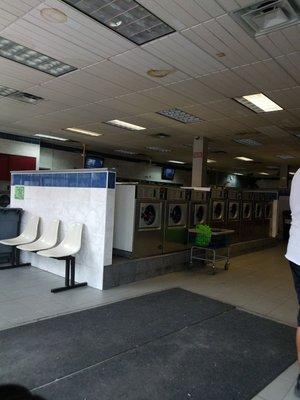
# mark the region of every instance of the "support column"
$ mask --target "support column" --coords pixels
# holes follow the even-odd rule
[[[279,188],[282,189],[287,189],[288,187],[288,175],[289,169],[288,165],[281,165],[280,170],[280,175]]]
[[[207,165],[207,139],[203,137],[198,137],[194,139],[193,148],[193,154],[192,177],[192,182],[191,186],[196,187],[206,186],[207,178],[206,163]]]

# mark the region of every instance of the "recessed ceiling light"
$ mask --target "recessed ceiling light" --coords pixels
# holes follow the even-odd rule
[[[0,56],[27,66],[29,67],[54,76],[60,76],[72,71],[78,69],[46,55],[22,45],[10,40],[0,36]]]
[[[248,161],[246,162],[255,161],[252,159],[247,157],[241,156],[236,157],[234,158],[242,161]]]
[[[178,164],[186,164],[186,162],[175,160],[168,160],[169,163]]]
[[[257,113],[270,112],[283,110],[283,108],[282,108],[262,93],[256,93],[258,94],[248,95],[239,98],[235,98],[236,102],[237,101],[248,108]]]
[[[207,159],[207,163],[216,163],[216,160],[211,159]]]
[[[111,29],[138,45],[141,45],[150,41],[174,32],[175,30],[156,16],[135,0],[78,0],[61,0]]]
[[[97,137],[97,136],[101,136],[102,134],[103,133],[98,133],[91,131],[85,130],[78,128],[66,128],[67,131],[70,131],[75,132],[81,134]]]
[[[0,96],[4,96],[5,97],[17,92],[17,90],[6,86],[0,85]]]
[[[269,173],[265,172],[261,172],[258,174],[266,176],[271,175]]]
[[[238,139],[233,139],[233,141],[240,144],[249,146],[253,147],[257,147],[262,145],[263,144],[253,139],[247,138],[236,138]]]
[[[171,152],[171,150],[155,146],[149,146],[145,148],[148,149],[148,150],[157,152],[166,153]]]
[[[291,172],[290,170],[289,174],[291,175],[295,175],[295,172]]]
[[[124,129],[136,131],[145,130],[146,128],[123,121],[119,120],[116,119],[116,120],[107,121],[106,124],[108,124],[119,127]]]
[[[70,140],[65,138],[53,136],[52,135],[40,134],[36,134],[33,136],[35,136],[43,138],[55,140],[62,141],[67,141]]]
[[[139,154],[133,151],[126,150],[120,149],[118,149],[113,151],[121,154],[130,155],[134,155]]]
[[[178,121],[187,124],[200,123],[198,122],[204,121],[200,118],[201,117],[195,116],[177,108],[170,108],[172,109],[163,110],[156,113]]]
[[[235,172],[234,175],[241,176],[245,175],[243,173]]]
[[[54,23],[63,23],[67,22],[68,17],[67,16],[64,12],[60,10],[55,8],[48,7],[40,10],[40,14],[43,18],[49,22]]]
[[[277,157],[284,160],[296,158],[294,156],[290,155],[281,154],[276,156]]]
[[[163,78],[175,72],[175,69],[151,69],[147,71],[147,73],[150,77],[159,78]]]

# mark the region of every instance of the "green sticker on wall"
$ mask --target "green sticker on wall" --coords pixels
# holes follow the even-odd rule
[[[23,186],[16,186],[14,190],[14,198],[18,200],[24,200],[25,187]]]

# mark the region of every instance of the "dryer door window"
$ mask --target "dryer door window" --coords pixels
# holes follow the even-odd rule
[[[251,217],[251,205],[250,203],[246,203],[244,204],[243,205],[243,219],[250,219]]]
[[[194,208],[194,225],[201,224],[205,222],[206,220],[207,214],[207,210],[206,205],[195,205]]]
[[[187,209],[186,204],[170,204],[169,207],[169,213],[168,224],[170,227],[175,226],[185,226],[186,224],[186,215],[187,217],[186,211]]]
[[[140,215],[139,228],[160,228],[160,213],[161,215],[160,208],[161,207],[160,203],[154,204],[145,203],[141,203],[140,208]]]
[[[214,202],[213,207],[213,219],[216,220],[222,220],[224,217],[224,203],[222,202]]]
[[[261,219],[263,215],[263,213],[262,204],[258,203],[256,203],[255,210],[255,218],[257,219]]]
[[[229,207],[229,214],[228,216],[230,220],[238,220],[239,218],[239,203],[235,202],[230,202]]]
[[[267,203],[265,207],[265,215],[267,219],[271,219],[272,217],[272,202],[268,203]]]

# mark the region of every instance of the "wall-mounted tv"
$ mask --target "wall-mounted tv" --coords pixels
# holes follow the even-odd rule
[[[162,179],[165,180],[173,181],[175,173],[175,170],[172,168],[167,167],[163,167],[162,170]]]
[[[85,168],[102,168],[104,164],[104,159],[100,157],[94,156],[89,156],[89,155],[85,157]]]

